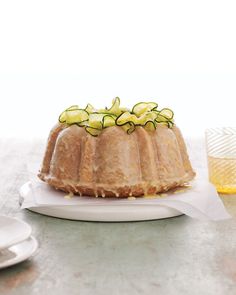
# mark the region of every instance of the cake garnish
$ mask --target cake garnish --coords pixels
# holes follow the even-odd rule
[[[105,128],[113,126],[121,126],[129,135],[135,130],[136,126],[143,126],[146,130],[151,131],[155,130],[158,124],[163,124],[170,128],[172,128],[174,124],[173,118],[174,114],[172,110],[168,108],[164,108],[158,111],[158,104],[154,102],[142,102],[135,104],[131,110],[124,108],[120,107],[120,100],[117,96],[112,102],[112,106],[108,108],[96,110],[91,104],[87,104],[87,105],[84,109],[80,109],[78,105],[74,105],[70,107],[63,111],[59,117],[59,122],[64,123],[68,125],[76,124],[81,127],[84,127],[86,131],[90,134],[94,136],[98,136],[101,131]]]

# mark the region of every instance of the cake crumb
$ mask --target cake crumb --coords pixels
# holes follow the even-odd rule
[[[71,191],[69,194],[64,196],[65,199],[71,199],[74,195]]]
[[[133,196],[130,196],[126,199],[131,200],[135,200],[137,198]]]
[[[190,185],[189,186],[185,186],[175,190],[173,193],[176,194],[185,192],[191,188],[193,187]]]
[[[154,199],[158,197],[158,195],[144,195],[144,198],[147,199]]]
[[[186,189],[180,189],[178,190],[177,190],[173,193],[176,194],[181,193],[186,191],[184,190]]]
[[[184,182],[183,187],[187,188],[191,188],[192,186],[193,185],[189,183],[185,183]]]
[[[160,196],[161,197],[167,197],[169,195],[165,193],[161,193]]]

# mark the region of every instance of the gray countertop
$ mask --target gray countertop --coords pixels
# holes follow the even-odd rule
[[[26,221],[32,226],[33,234],[39,241],[39,248],[34,257],[27,261],[0,271],[0,294],[20,295],[25,294],[94,294],[99,295],[128,294],[132,295],[141,294],[201,294],[218,295],[236,294],[236,195],[220,196],[233,219],[216,222],[210,222],[195,220],[185,216],[153,221],[118,223],[107,223],[85,222],[65,220],[43,216],[26,210],[20,210],[18,203],[18,189],[28,178],[26,166],[28,162],[41,157],[44,145],[41,140],[25,141],[13,139],[0,140],[0,214],[17,217]],[[202,145],[192,147],[191,156],[195,161],[204,164]]]

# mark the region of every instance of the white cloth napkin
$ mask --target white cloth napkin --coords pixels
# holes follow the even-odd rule
[[[204,220],[223,220],[231,217],[226,210],[213,185],[210,184],[207,180],[201,179],[197,179],[192,182],[192,188],[180,189],[174,192],[169,192],[156,198],[144,198],[128,199],[106,198],[102,198],[71,196],[66,196],[66,193],[55,190],[48,185],[35,179],[30,182],[31,189],[27,197],[23,198],[21,205],[22,209],[31,207],[50,206],[80,206],[89,205],[104,206],[109,205],[126,206],[127,204],[137,206],[143,205],[148,206],[164,206],[175,209],[193,218]]]

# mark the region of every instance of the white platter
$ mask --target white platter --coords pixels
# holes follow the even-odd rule
[[[134,221],[151,220],[167,218],[183,215],[183,213],[175,209],[164,206],[158,205],[153,206],[153,204],[148,205],[132,204],[118,204],[114,201],[108,205],[79,205],[68,206],[70,205],[62,206],[46,206],[30,207],[27,209],[41,214],[60,218],[76,220],[87,221],[119,222],[124,221]],[[20,187],[20,197],[26,200],[28,196],[32,194],[32,189],[29,182]]]
[[[26,223],[19,219],[2,215],[0,215],[0,251],[13,245],[21,242],[27,239],[31,234],[31,227]]]
[[[38,243],[36,239],[32,236],[29,237],[29,238],[22,242],[1,251],[0,252],[0,269],[8,267],[14,265],[23,261],[29,258],[34,254],[38,247]]]

